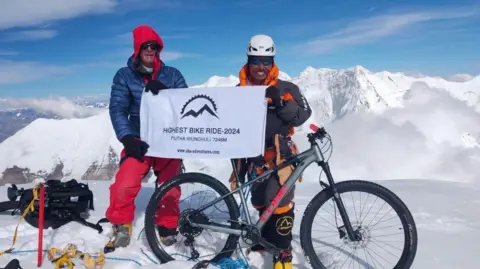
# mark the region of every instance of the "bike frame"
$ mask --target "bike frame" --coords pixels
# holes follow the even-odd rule
[[[231,162],[235,178],[238,188],[214,200],[198,209],[198,211],[202,211],[207,208],[236,193],[240,192],[241,203],[246,216],[247,225],[253,225],[246,202],[244,189],[256,182],[265,179],[273,173],[289,165],[297,164],[285,183],[279,190],[272,201],[254,225],[260,232],[284,198],[292,189],[300,177],[308,166],[315,162],[322,168],[326,175],[329,185],[320,182],[334,193],[333,197],[338,207],[348,235],[351,240],[355,240],[355,235],[344,206],[339,196],[335,187],[335,183],[328,164],[325,160],[324,156],[316,140],[315,134],[309,134],[308,136],[311,146],[309,149],[287,160],[281,164],[269,170],[264,171],[261,175],[242,184],[240,182],[237,168],[233,159]],[[193,224],[202,228],[228,234],[232,234],[242,236],[243,228],[233,229],[226,225],[214,223],[208,224],[195,223],[192,221]],[[263,239],[260,243],[274,247]]]

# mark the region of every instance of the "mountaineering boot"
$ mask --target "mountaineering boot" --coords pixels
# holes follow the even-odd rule
[[[159,234],[161,243],[166,246],[170,246],[176,243],[177,242],[177,238],[176,237],[178,233],[179,232],[175,229],[169,229],[161,226],[157,226],[157,230]]]
[[[113,233],[110,239],[110,240],[107,244],[104,249],[105,254],[106,253],[114,251],[117,247],[126,247],[129,245],[132,233],[132,224],[127,224],[119,225],[115,224],[114,226],[113,224]]]
[[[292,248],[288,248],[290,249],[282,250],[278,255],[274,255],[273,258],[273,269],[292,269],[293,267],[292,262],[293,258],[292,253]]]

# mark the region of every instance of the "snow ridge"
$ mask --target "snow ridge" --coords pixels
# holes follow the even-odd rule
[[[114,135],[107,110],[103,109],[100,114],[82,119],[52,120],[38,119],[0,144],[0,171],[4,173],[0,181],[0,185],[10,182],[28,182],[37,177],[51,177],[55,178],[70,177],[89,179],[101,179],[110,180],[114,175],[121,146]],[[395,108],[402,109],[405,103],[431,98],[430,94],[421,95],[422,87],[416,91],[414,100],[410,100],[412,88],[419,88],[419,85],[445,93],[456,100],[461,100],[469,106],[479,110],[478,94],[480,90],[480,77],[476,77],[466,82],[451,82],[442,78],[426,77],[416,78],[400,73],[393,73],[385,71],[374,73],[361,66],[338,70],[326,68],[317,69],[309,66],[296,77],[291,77],[285,72],[279,73],[282,79],[289,80],[297,84],[313,108],[313,115],[306,124],[298,128],[298,132],[308,131],[308,124],[313,123],[324,125],[340,120],[353,114],[380,115]],[[478,131],[474,128],[454,133],[456,141],[462,141],[463,145],[471,148],[478,144]],[[225,77],[213,76],[204,83],[193,87],[235,86],[238,82],[238,77],[230,75]],[[464,124],[460,128],[469,126]]]

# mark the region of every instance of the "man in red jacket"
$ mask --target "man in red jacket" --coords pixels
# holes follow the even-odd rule
[[[113,251],[117,247],[125,247],[129,244],[132,233],[132,223],[134,219],[135,206],[134,201],[140,190],[142,180],[152,167],[159,184],[163,183],[172,177],[179,174],[181,170],[182,159],[156,158],[145,156],[149,145],[140,139],[140,123],[139,110],[143,91],[150,92],[155,95],[161,90],[169,88],[184,88],[188,87],[181,72],[173,67],[165,65],[159,56],[164,47],[162,39],[151,27],[142,25],[133,30],[134,54],[128,59],[127,66],[120,68],[114,76],[111,91],[109,110],[112,124],[118,140],[123,144],[124,148],[121,153],[120,167],[115,177],[115,181],[110,187],[110,204],[106,212],[106,217],[113,225],[113,235],[105,248],[105,252]],[[166,245],[170,245],[175,242],[180,192],[179,188],[171,191],[161,202],[157,214],[156,222],[161,241]]]

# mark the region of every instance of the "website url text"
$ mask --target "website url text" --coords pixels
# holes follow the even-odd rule
[[[177,152],[182,153],[193,153],[210,154],[220,154],[220,151],[210,150],[204,150],[192,149],[194,150],[188,149],[178,149]]]

